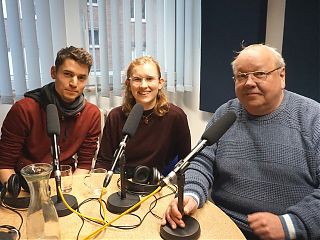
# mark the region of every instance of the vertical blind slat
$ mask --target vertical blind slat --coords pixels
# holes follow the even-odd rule
[[[108,43],[107,39],[108,33],[107,23],[106,8],[106,4],[105,0],[98,0],[98,4],[99,8],[98,10],[99,18],[98,17],[99,23],[99,29],[101,29],[99,32],[100,57],[100,70],[101,74],[100,79],[101,88],[101,95],[104,96],[109,96],[110,89],[109,84],[109,70],[108,61],[109,63],[108,54]]]
[[[157,11],[155,7],[156,6],[155,3],[157,3],[153,0],[146,0],[146,52],[147,54],[152,56],[155,57],[156,53],[156,47],[155,42],[156,30],[157,28],[155,20],[157,16]]]
[[[62,48],[66,47],[67,41],[66,32],[66,28],[65,17],[60,17],[65,15],[64,0],[49,0],[50,11],[51,21],[53,45],[53,52],[55,53],[59,51]]]
[[[193,10],[194,12],[196,8],[197,7],[193,8],[193,0],[185,0],[185,26],[184,41],[185,45],[184,52],[184,72],[183,85],[184,91],[192,91],[192,87],[193,71],[193,66],[196,66],[192,63],[195,58],[193,54],[194,47],[193,46],[193,39],[198,36],[195,35],[197,34],[193,26],[193,21],[197,22],[197,21],[192,14]],[[199,24],[201,23],[199,22],[197,23]],[[200,32],[197,33],[200,34]],[[177,89],[178,91],[178,86]]]
[[[9,66],[8,51],[6,35],[5,28],[3,11],[3,7],[1,3],[0,10],[0,60],[1,64],[0,65],[0,89],[1,103],[13,103],[13,99],[12,86],[10,76]]]
[[[135,57],[139,57],[143,55],[143,51],[142,34],[142,8],[141,1],[143,0],[135,0],[134,3],[134,7],[135,29]]]
[[[21,0],[22,23],[23,36],[24,44],[26,55],[26,68],[28,79],[28,89],[33,89],[41,87],[40,69],[39,60],[38,40],[37,39],[36,31],[35,12],[33,0]]]
[[[6,0],[7,13],[7,17],[8,15],[7,22],[8,26],[7,31],[8,29],[9,46],[11,50],[12,62],[12,66],[14,74],[14,84],[16,99],[21,99],[26,91],[27,90],[25,70],[24,57],[22,42],[21,36],[20,23],[19,11],[18,0]]]
[[[164,0],[157,0],[156,5],[157,3],[157,19],[156,23],[157,29],[157,35],[156,33],[157,39],[157,54],[156,52],[157,59],[161,67],[162,71],[166,70],[165,69],[165,64],[164,41],[165,37],[164,30]],[[162,74],[164,75],[164,71]]]
[[[54,62],[53,46],[52,39],[52,32],[51,28],[49,3],[48,0],[35,0],[35,7],[37,18],[36,24],[38,41],[39,46],[40,66],[42,85],[44,85],[52,81],[50,73],[50,69]]]
[[[91,70],[93,73],[89,79],[89,83],[87,84],[94,84],[97,91],[97,86],[98,82],[96,81],[97,79],[97,65],[95,60],[96,58],[95,38],[94,31],[95,31],[94,20],[93,11],[92,0],[90,0],[89,3],[89,17],[91,41],[91,51],[93,59],[94,59]]]
[[[175,1],[171,0],[165,0],[165,31],[166,35],[165,42],[165,67],[167,75],[166,77],[167,79],[167,91],[172,92],[176,91],[175,90],[175,23]]]
[[[121,96],[121,75],[120,56],[120,43],[119,45],[120,39],[120,30],[118,26],[119,26],[118,11],[118,0],[111,0],[111,21],[112,49],[112,59],[113,85],[113,89],[114,95],[119,96]]]
[[[130,8],[131,10],[130,0],[123,0],[123,46],[124,44],[123,48],[124,52],[123,51],[124,57],[124,70],[126,69],[132,58],[132,53],[131,42],[132,40],[131,35],[132,37],[131,23]]]
[[[176,19],[176,41],[175,45],[176,53],[176,90],[182,92],[184,91],[184,75],[185,61],[184,63],[185,58],[184,54],[185,46],[184,37],[185,39],[185,20],[184,11],[185,5],[184,0],[177,0]]]

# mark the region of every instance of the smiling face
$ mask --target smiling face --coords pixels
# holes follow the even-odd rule
[[[69,58],[64,60],[63,64],[57,68],[53,66],[51,69],[51,76],[55,81],[55,89],[56,91],[64,102],[69,103],[73,102],[78,97],[81,95],[87,82],[88,78],[89,67],[85,64],[80,64],[72,59]]]
[[[155,63],[150,62],[146,62],[139,65],[135,65],[132,69],[130,75],[126,81],[126,83],[130,90],[137,103],[143,104],[144,110],[148,110],[153,108],[156,104],[158,91],[162,88],[164,84],[164,80],[159,76],[159,72],[157,67]]]
[[[281,103],[284,95],[283,91],[285,87],[285,68],[282,67],[278,70],[274,71],[267,75],[264,81],[255,81],[254,76],[249,73],[247,80],[242,82],[235,80],[235,92],[240,102],[250,114],[260,116],[268,114],[277,109]],[[273,52],[265,46],[255,46],[242,51],[238,56],[234,62],[234,72],[235,76],[240,73],[245,73],[259,71],[269,72],[279,67],[278,62]]]

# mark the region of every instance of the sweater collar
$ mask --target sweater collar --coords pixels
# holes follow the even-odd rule
[[[250,114],[242,107],[243,111],[242,111],[245,118],[256,121],[264,121],[272,119],[279,115],[282,111],[284,111],[289,100],[290,96],[289,91],[285,90],[284,91],[284,96],[282,101],[280,105],[276,110],[269,114],[262,116],[254,116]]]

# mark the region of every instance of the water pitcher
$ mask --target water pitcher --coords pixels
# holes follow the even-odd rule
[[[52,201],[50,197],[50,193],[48,181],[53,168],[52,169],[52,165],[44,163],[36,163],[24,167],[21,171],[22,175],[26,180],[30,189],[30,203],[27,214],[27,239],[60,239],[60,231],[58,217],[56,210]]]

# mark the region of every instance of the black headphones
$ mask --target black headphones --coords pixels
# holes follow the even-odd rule
[[[16,173],[18,174],[13,174],[9,177],[8,182],[5,182],[3,188],[1,192],[1,199],[0,199],[3,204],[13,208],[25,208],[29,207],[30,197],[24,197],[18,198],[18,196],[22,187],[25,191],[29,192],[29,188],[25,180],[20,173]]]
[[[125,183],[127,191],[140,194],[145,194],[150,193],[156,189],[159,185],[161,178],[161,173],[156,169],[158,168],[150,168],[147,166],[137,166],[134,170],[132,178],[132,181],[126,178],[126,183]]]

